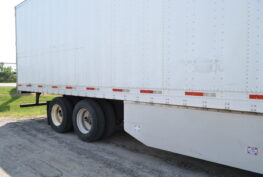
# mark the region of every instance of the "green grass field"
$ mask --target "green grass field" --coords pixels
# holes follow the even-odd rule
[[[17,118],[26,117],[41,116],[46,115],[46,106],[37,107],[23,108],[18,107],[22,104],[33,103],[35,103],[35,95],[18,95],[15,87],[0,87],[0,117],[15,117]],[[46,96],[46,95],[40,97],[40,102],[45,102],[53,99],[56,96]]]

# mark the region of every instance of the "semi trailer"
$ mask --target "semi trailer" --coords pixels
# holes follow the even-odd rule
[[[55,131],[62,133],[72,130],[84,141],[93,142],[110,136],[123,123],[126,132],[148,146],[258,173],[263,174],[263,13],[263,0],[27,0],[16,6],[16,35],[17,57],[17,89],[22,92],[36,93],[36,103],[22,106],[37,106],[47,104],[48,122]],[[39,103],[39,96],[43,93],[62,95],[47,103]]]

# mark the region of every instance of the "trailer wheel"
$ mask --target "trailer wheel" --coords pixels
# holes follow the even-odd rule
[[[83,100],[76,104],[76,105],[73,112],[73,125],[75,133],[77,134],[79,138],[85,141],[90,142],[95,141],[99,139],[103,136],[105,125],[105,121],[103,112],[98,103],[90,99],[85,99],[87,100]]]
[[[48,107],[48,115],[50,124],[52,128],[56,131],[60,133],[68,132],[68,131],[72,130],[72,115],[73,107],[72,105],[67,99],[58,97],[58,98],[53,99],[50,103]]]
[[[73,106],[73,107],[82,99],[80,97],[70,96],[64,96],[64,98],[68,99],[71,103]]]
[[[114,109],[111,103],[105,100],[97,100],[103,111],[105,119],[105,128],[103,136],[105,138],[109,137],[114,133],[116,125],[116,117]]]
[[[124,130],[124,126],[123,122],[124,118],[124,106],[123,101],[119,101],[116,100],[112,101],[112,102],[116,116],[115,130],[118,131],[122,131]]]

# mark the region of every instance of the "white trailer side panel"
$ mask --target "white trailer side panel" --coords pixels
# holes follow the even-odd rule
[[[87,96],[137,101],[222,109],[263,113],[263,18],[263,0],[230,0],[226,1],[214,0],[122,0],[27,0],[16,8],[17,27],[17,46],[18,80],[19,90]],[[123,89],[121,93],[111,90],[115,88]],[[66,89],[67,85],[73,87],[71,90]],[[147,89],[147,94],[140,92]],[[86,90],[93,87],[93,91]]]
[[[263,143],[262,139],[263,131],[262,126],[263,120],[260,116],[232,113],[200,110],[196,109],[188,109],[181,107],[152,104],[140,104],[133,102],[125,102],[125,130],[134,137],[149,146],[198,158],[222,164],[255,172],[263,174]]]

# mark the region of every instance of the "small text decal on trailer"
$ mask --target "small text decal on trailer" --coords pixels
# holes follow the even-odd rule
[[[249,154],[257,156],[258,154],[258,148],[256,147],[248,147],[247,151],[248,153]]]

